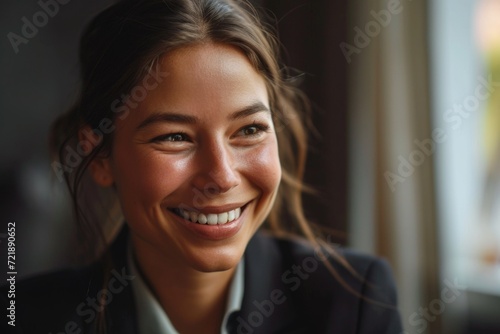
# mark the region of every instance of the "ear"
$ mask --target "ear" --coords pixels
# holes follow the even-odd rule
[[[114,180],[112,170],[111,172],[110,158],[106,158],[97,156],[89,163],[89,169],[92,177],[97,184],[102,187],[109,187],[114,184]]]
[[[110,158],[99,154],[97,154],[89,164],[89,170],[91,175],[93,179],[99,186],[104,187],[109,187],[114,184],[114,180],[112,171]],[[80,145],[86,152],[88,155],[97,146],[102,138],[93,137],[94,141],[89,139],[89,135],[94,133],[89,126],[84,126],[79,130],[78,135]]]

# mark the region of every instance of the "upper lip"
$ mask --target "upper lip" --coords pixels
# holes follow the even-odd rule
[[[183,209],[199,213],[210,214],[210,213],[215,214],[228,212],[244,206],[250,202],[242,202],[240,203],[234,203],[222,205],[212,206],[206,206],[194,208],[182,206],[177,207],[173,207],[170,209]]]

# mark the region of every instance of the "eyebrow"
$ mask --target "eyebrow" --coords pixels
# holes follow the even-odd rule
[[[171,112],[155,112],[144,120],[137,126],[137,130],[142,129],[156,123],[166,123],[189,124],[194,124],[198,122],[198,118],[194,116],[179,113]],[[230,114],[228,117],[229,120],[236,120],[244,118],[260,112],[271,112],[262,102],[256,102],[242,109]]]

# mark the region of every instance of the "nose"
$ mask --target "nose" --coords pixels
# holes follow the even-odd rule
[[[204,146],[198,156],[197,162],[199,165],[199,170],[193,182],[195,187],[200,190],[214,194],[224,193],[239,185],[241,180],[239,174],[236,169],[236,162],[233,149],[228,147],[223,141],[214,141]]]

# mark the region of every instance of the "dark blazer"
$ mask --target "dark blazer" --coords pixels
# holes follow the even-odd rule
[[[349,291],[333,277],[310,246],[294,241],[274,238],[258,233],[250,242],[245,253],[245,289],[241,312],[231,314],[228,329],[231,334],[278,334],[319,334],[323,333],[356,334],[400,334],[402,330],[399,313],[396,309],[396,291],[388,264],[380,259],[346,250],[337,249],[360,276],[355,277],[334,259],[329,260],[335,270],[349,287]],[[16,285],[16,327],[9,326],[4,316],[0,325],[1,333],[46,333],[59,334],[96,333],[94,327],[98,315],[106,316],[107,333],[136,334],[137,330],[134,301],[130,282],[132,278],[126,264],[127,231],[125,227],[111,247],[114,265],[105,270],[101,264],[95,264],[79,270],[66,270],[19,281]],[[5,285],[2,289],[1,305],[4,311],[7,306],[7,291]],[[108,304],[102,311],[96,301],[101,298]],[[107,291],[103,289],[103,273],[108,274]]]

